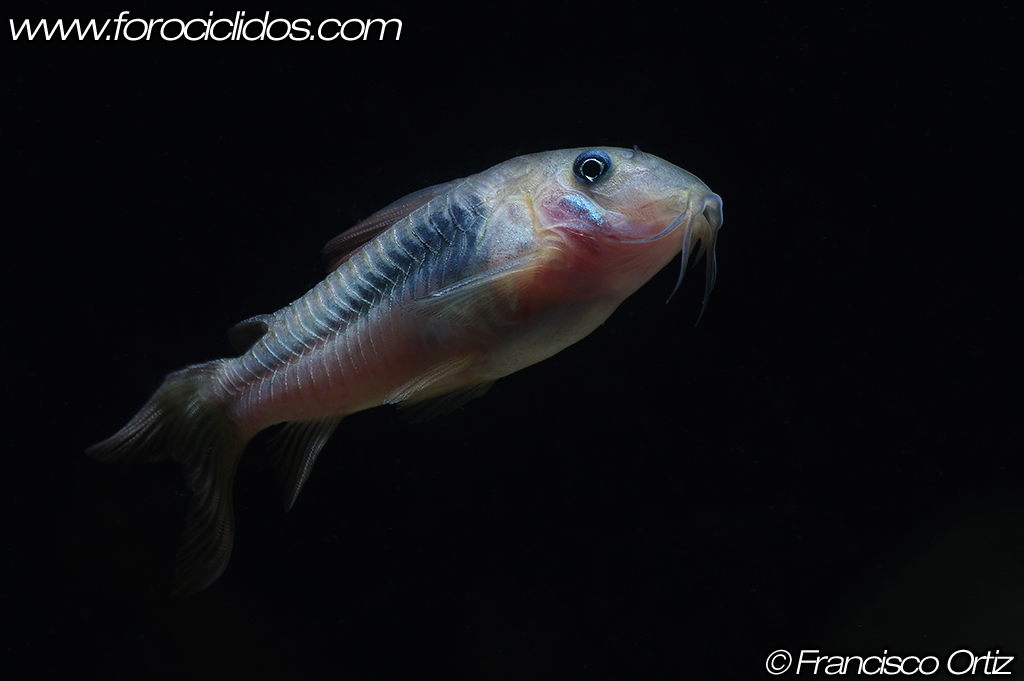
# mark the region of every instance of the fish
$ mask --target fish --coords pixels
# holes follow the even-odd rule
[[[323,250],[329,262],[327,277],[296,301],[276,312],[243,320],[228,333],[238,356],[195,364],[168,375],[154,395],[120,431],[86,450],[96,460],[130,462],[172,459],[179,463],[191,493],[177,556],[172,597],[195,593],[217,581],[227,567],[234,538],[233,480],[244,449],[256,434],[276,424],[286,424],[268,443],[271,464],[283,487],[285,511],[293,506],[321,450],[345,416],[385,404],[399,405],[413,422],[445,414],[484,394],[495,381],[554,355],[592,333],[625,300],[678,255],[682,257],[676,292],[691,259],[707,258],[702,316],[717,276],[716,245],[722,222],[722,199],[693,174],[638,148],[595,147],[542,152],[515,157],[480,173],[423,189],[392,203],[329,241]]]

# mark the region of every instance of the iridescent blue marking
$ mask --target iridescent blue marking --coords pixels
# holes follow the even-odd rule
[[[599,225],[603,224],[603,216],[598,207],[591,201],[585,197],[575,194],[568,194],[561,199],[559,205],[567,209],[575,215],[593,224]]]

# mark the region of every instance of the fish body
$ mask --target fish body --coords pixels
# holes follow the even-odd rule
[[[196,365],[172,374],[133,420],[115,435],[88,450],[99,459],[146,460],[173,458],[182,464],[193,495],[178,560],[177,592],[195,592],[211,584],[225,570],[233,538],[232,481],[242,451],[255,434],[279,422],[288,424],[269,446],[291,507],[320,450],[344,416],[383,404],[407,405],[413,418],[431,418],[483,393],[496,380],[553,355],[591,333],[627,298],[680,252],[684,269],[691,251],[708,252],[705,304],[715,277],[714,244],[722,222],[721,199],[691,173],[637,149],[596,148],[563,150],[516,157],[479,174],[419,191],[392,204],[331,241],[326,250],[333,259],[331,273],[304,296],[274,314],[246,320],[231,332],[241,356]]]

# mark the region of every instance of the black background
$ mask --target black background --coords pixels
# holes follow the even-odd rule
[[[894,13],[883,3],[677,3],[654,11],[558,2],[543,7],[489,2],[472,8],[380,3],[269,7],[274,18],[397,17],[405,22],[400,42],[9,42],[4,68],[6,230],[5,410],[4,561],[12,571],[0,596],[5,621],[18,632],[0,643],[3,665],[30,677],[197,678],[494,679],[756,678],[775,649],[845,655],[947,655],[962,648],[1024,655],[1021,355],[1022,268],[1019,214],[1009,204],[1019,196],[1019,17],[1012,5]],[[488,395],[446,418],[411,426],[386,407],[348,417],[330,441],[294,509],[285,515],[258,438],[243,461],[236,485],[238,531],[230,566],[220,581],[197,597],[167,600],[187,493],[173,464],[123,466],[94,463],[81,452],[123,425],[171,370],[231,353],[225,331],[240,319],[281,308],[323,277],[322,243],[386,203],[421,187],[480,171],[520,153],[579,146],[635,144],[695,173],[725,200],[717,287],[697,328],[703,265],[666,307],[678,265],[658,274],[593,335],[552,359],[501,381]],[[206,17],[211,6],[79,5],[26,7],[11,18]],[[261,16],[266,7],[241,4],[215,14]]]

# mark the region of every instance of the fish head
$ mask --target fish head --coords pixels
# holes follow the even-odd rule
[[[697,257],[708,254],[704,304],[714,285],[716,271],[715,246],[722,223],[722,199],[696,176],[652,154],[627,149],[602,147],[554,152],[545,158],[545,180],[538,184],[534,202],[538,225],[582,286],[591,291],[621,299],[629,296],[681,252],[682,265],[676,290],[692,253],[697,249]]]

